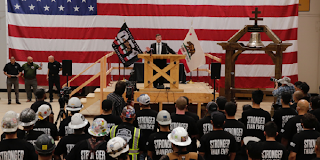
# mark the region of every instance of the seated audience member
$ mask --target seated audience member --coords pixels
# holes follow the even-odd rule
[[[46,134],[44,134],[37,138],[34,145],[35,150],[38,155],[38,160],[51,160],[53,156],[54,151],[56,146],[52,137]]]
[[[310,114],[311,113],[306,113],[302,118],[302,124],[303,130],[299,133],[295,134],[291,143],[290,142],[289,151],[290,151],[289,160],[309,160],[315,158],[316,158],[315,149],[315,143],[318,137],[320,137],[320,133],[319,132],[314,130],[317,121],[314,115]]]
[[[105,99],[104,101],[103,99],[102,106],[102,114],[95,117],[94,120],[98,118],[102,118],[106,120],[107,121],[110,128],[112,128],[114,126],[118,125],[122,123],[122,119],[118,116],[113,115],[112,112],[112,101],[107,99]]]
[[[188,108],[189,109],[190,102],[189,104],[189,100],[186,96],[182,96],[186,99],[187,103],[187,105],[185,113],[185,115],[192,117],[195,121],[196,124],[199,119],[199,116],[196,114],[192,112],[189,112]]]
[[[219,96],[218,98],[217,96],[216,102],[218,106],[218,111],[225,113],[225,104],[227,103],[227,99],[223,96]]]
[[[196,125],[198,129],[199,136],[199,140],[204,134],[206,134],[212,131],[213,128],[211,122],[211,113],[217,111],[218,106],[217,106],[216,102],[213,101],[209,102],[206,106],[206,113],[205,117],[204,117],[198,121]]]
[[[48,119],[50,114],[51,114],[51,110],[49,106],[45,104],[41,105],[36,113],[39,119],[40,120],[36,122],[34,128],[34,130],[38,131],[42,131],[46,134],[50,135],[56,140],[58,140],[58,133],[56,125],[55,125],[47,120]]]
[[[320,137],[318,137],[315,144],[315,148],[316,158],[312,159],[313,160],[320,160]]]
[[[242,106],[243,112],[247,111],[253,108],[252,107],[250,104],[246,104]],[[239,118],[238,121],[242,122],[242,118]]]
[[[211,114],[211,122],[213,126],[213,131],[210,132],[201,137],[200,142],[200,146],[198,149],[199,153],[207,160],[215,159],[224,160],[234,160],[236,155],[237,147],[236,141],[234,136],[228,132],[223,130],[223,126],[225,123],[226,118],[224,114],[220,111],[216,111]]]
[[[46,94],[44,89],[37,89],[35,93],[36,97],[36,102],[33,103],[30,108],[33,110],[34,110],[35,113],[37,113],[38,109],[41,105],[45,104],[49,106],[51,110],[51,113],[48,119],[49,121],[49,122],[53,123],[54,122],[53,118],[54,120],[54,113],[52,111],[52,107],[50,103],[43,100],[47,99],[46,98]]]
[[[68,160],[87,160],[106,159],[110,158],[112,157],[107,157],[106,150],[107,152],[107,143],[106,143],[109,139],[108,134],[110,130],[107,123],[104,119],[100,118],[96,118],[93,122],[91,126],[89,127],[88,132],[91,136],[89,139],[83,140],[77,143],[72,149],[65,159]],[[104,157],[102,158],[99,157]]]
[[[154,133],[149,136],[147,148],[148,152],[148,156],[153,160],[158,160],[163,156],[169,153],[171,153],[173,152],[171,142],[167,139],[168,135],[170,132],[171,117],[169,112],[165,110],[161,110],[157,115],[157,120],[156,118],[159,128],[159,132]]]
[[[189,152],[190,151],[194,151],[194,153],[197,149],[196,141],[195,138],[197,138],[197,134],[196,124],[193,118],[189,116],[185,115],[185,110],[187,106],[187,102],[185,98],[183,97],[179,97],[176,101],[176,106],[175,104],[176,112],[171,114],[172,122],[170,125],[170,128],[171,132],[174,128],[178,127],[182,127],[185,128],[188,132],[191,138],[194,142],[191,143]]]
[[[285,93],[282,93],[281,100],[282,108],[279,109],[274,112],[273,118],[272,118],[274,123],[277,125],[277,129],[278,135],[276,138],[277,141],[280,142],[281,142],[282,134],[283,133],[285,124],[287,123],[289,119],[297,115],[296,111],[291,108],[290,108],[289,104],[292,96],[291,95],[291,94],[287,92],[283,92]]]
[[[242,113],[242,122],[246,128],[246,131],[245,136],[253,136],[257,137],[262,140],[265,140],[264,133],[264,124],[272,120],[271,119],[270,113],[260,108],[260,103],[262,102],[264,93],[260,90],[257,90],[252,92],[252,109],[249,110]]]
[[[302,99],[303,97],[303,93],[300,91],[295,91],[293,95],[293,102],[290,106],[290,108],[294,109],[294,110],[298,111],[296,110],[298,101]]]
[[[277,100],[273,106],[274,108],[274,110],[279,110],[277,109],[281,108],[281,95],[285,92],[292,94],[295,92],[294,86],[291,82],[291,79],[288,77],[282,77],[284,78],[280,79],[276,82],[275,83],[275,87],[272,93],[274,97],[277,97]],[[282,84],[279,88],[278,83],[281,83]]]
[[[70,98],[66,107],[65,107],[67,111],[70,111],[71,115],[72,116],[68,116],[60,122],[59,130],[58,135],[61,137],[67,136],[73,134],[74,134],[74,130],[69,127],[69,122],[70,124],[73,115],[80,112],[80,111],[83,107],[83,106],[79,98],[75,97],[71,97],[73,98]],[[86,133],[88,133],[88,128],[90,127],[90,123],[87,123],[87,124],[84,131]]]
[[[122,96],[125,91],[126,87],[126,83],[122,81],[118,81],[116,84],[115,89],[115,91],[109,94],[108,93],[107,99],[112,101],[112,106],[113,106],[112,110],[112,114],[116,116],[120,116],[124,107],[126,106],[126,102],[124,100]]]
[[[14,114],[7,114],[6,113],[4,117],[2,117],[1,126],[2,131],[5,133],[5,139],[0,142],[0,153],[1,159],[6,160],[15,160],[19,158],[19,159],[28,160],[36,160],[37,158],[37,154],[36,156],[35,150],[31,143],[24,141],[26,140],[18,139],[17,134],[17,130],[19,122],[18,118],[16,113]],[[14,111],[8,111],[12,113]]]
[[[129,153],[129,146],[127,142],[121,137],[115,137],[111,139],[107,142],[107,153],[113,158],[119,160],[130,160]]]
[[[176,160],[180,159],[187,160],[203,160],[203,157],[195,152],[192,152],[188,151],[187,146],[189,146],[190,145],[192,140],[191,139],[188,135],[188,132],[182,127],[178,127],[174,129],[173,130],[168,136],[168,138],[171,143],[171,145],[173,152],[168,154],[161,157],[160,160]]]
[[[288,156],[286,148],[280,143],[276,141],[276,137],[278,133],[277,130],[277,125],[273,122],[270,121],[265,124],[265,128],[264,134],[266,138],[266,141],[262,142],[261,141],[259,145],[262,147],[262,152],[261,157],[262,155],[262,160],[286,160]]]
[[[245,131],[245,127],[242,123],[235,119],[235,115],[237,110],[237,105],[233,102],[227,102],[225,106],[226,118],[224,126],[223,124],[224,131],[226,131],[233,135],[235,138],[237,146],[237,152],[235,160],[236,159],[241,159],[245,157],[246,157],[245,150],[241,145],[242,139]]]
[[[86,126],[89,124],[88,120],[84,118],[84,116],[83,115],[79,113],[75,113],[71,118],[71,120],[69,124],[68,123],[69,128],[73,130],[74,131],[73,134],[70,134],[61,138],[58,144],[54,153],[54,159],[57,160],[63,159],[67,157],[67,156],[75,145],[76,144],[79,142],[90,138],[90,135],[85,133],[85,132],[83,131],[88,130]],[[61,154],[64,157],[62,158],[61,159]]]
[[[308,101],[309,103],[310,101],[310,97],[312,96],[308,93],[310,89],[309,85],[305,82],[302,82],[299,86],[299,90],[302,92],[304,97],[301,99],[304,99]]]

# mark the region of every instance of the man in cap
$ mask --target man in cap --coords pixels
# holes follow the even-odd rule
[[[176,101],[176,106],[175,104],[176,112],[171,115],[172,123],[170,124],[170,128],[171,132],[174,128],[178,127],[182,127],[185,128],[188,132],[190,136],[194,141],[193,142],[189,147],[190,151],[196,151],[197,149],[196,142],[197,134],[196,124],[193,118],[186,115],[185,116],[185,111],[187,106],[187,102],[185,98],[183,97],[179,97]]]
[[[156,118],[159,128],[159,132],[154,133],[150,135],[147,144],[148,151],[148,155],[151,159],[155,160],[159,160],[161,157],[162,156],[167,154],[173,152],[171,144],[167,137],[170,132],[171,117],[169,112],[165,110],[161,110],[157,115],[157,118]]]
[[[211,113],[217,111],[218,106],[217,106],[216,102],[213,101],[209,102],[206,106],[206,113],[205,117],[204,117],[198,121],[196,125],[198,130],[199,135],[199,139],[205,134],[206,134],[212,131],[213,129],[211,122]]]
[[[19,122],[18,117],[17,119],[17,114],[6,114],[2,119],[1,126],[2,130],[5,134],[5,139],[0,142],[0,159],[6,159],[11,160],[15,159],[32,160],[37,159],[37,155],[35,153],[34,147],[29,143],[24,140],[20,139],[18,139],[17,134],[17,130]]]
[[[315,147],[315,143],[318,137],[320,137],[320,133],[314,129],[316,125],[317,120],[315,116],[309,113],[305,113],[307,114],[304,114],[301,120],[302,122],[303,131],[294,135],[291,144],[290,142],[289,151],[290,151],[289,160],[304,160],[316,158]]]
[[[126,160],[130,159],[129,154],[129,146],[127,142],[121,137],[115,137],[111,139],[107,142],[107,153],[113,158],[119,160]]]
[[[260,90],[257,90],[252,92],[252,109],[249,110],[242,113],[242,122],[246,128],[246,131],[245,136],[253,136],[257,137],[262,140],[265,140],[264,133],[263,135],[264,129],[264,124],[272,120],[271,119],[270,113],[260,108],[260,103],[262,102],[264,93]]]
[[[141,130],[142,134],[146,137],[146,140],[151,134],[156,132],[157,130],[157,124],[156,119],[158,112],[154,110],[151,109],[150,104],[150,97],[146,94],[142,94],[137,98],[137,102],[139,102],[139,106],[142,108],[136,112],[136,117],[134,121],[133,125]],[[140,159],[144,159],[147,155],[147,149],[146,151],[145,149],[144,154],[140,154]]]
[[[225,113],[225,106],[227,102],[227,101],[226,97],[222,96],[218,96],[220,97],[217,97],[216,102],[218,106],[218,111],[223,112],[221,113]]]
[[[266,141],[262,142],[260,142],[260,146],[262,147],[262,151],[261,156],[262,156],[262,160],[270,160],[268,159],[277,160],[286,160],[288,156],[286,148],[280,143],[276,141],[277,131],[277,126],[274,122],[270,121],[265,124],[264,134],[266,137]]]
[[[53,152],[54,154],[55,148],[56,146],[54,141],[52,137],[46,134],[44,134],[37,138],[37,140],[35,142],[34,147],[38,156],[38,160],[52,160]]]
[[[115,126],[112,127],[110,131],[110,138],[118,137],[119,136],[126,140],[128,143],[130,148],[129,155],[131,160],[138,160],[139,154],[143,154],[144,148],[146,144],[145,143],[142,132],[141,133],[140,129],[133,126],[134,119],[136,118],[135,109],[131,106],[129,105],[125,107],[124,106],[121,116],[123,122],[119,125]]]
[[[171,142],[173,152],[168,154],[161,157],[160,160],[174,160],[178,159],[191,160],[203,160],[203,157],[195,152],[189,152],[187,148],[191,143],[192,139],[188,136],[188,132],[182,127],[178,127],[174,129],[173,129],[171,133],[167,136],[169,141]]]
[[[51,113],[48,120],[52,123],[54,122],[54,113],[52,111],[52,107],[50,103],[43,100],[47,99],[46,98],[46,94],[44,89],[40,88],[35,91],[36,98],[36,102],[33,103],[30,108],[33,110],[35,111],[33,112],[37,112],[39,107],[44,104],[48,105],[50,107],[51,111]]]
[[[236,155],[237,147],[236,141],[233,135],[228,132],[223,130],[223,126],[225,122],[226,118],[224,114],[218,111],[211,113],[211,122],[213,126],[213,131],[209,132],[209,133],[204,135],[200,140],[200,146],[198,149],[199,153],[207,160],[211,159],[228,160],[234,160]]]
[[[108,99],[104,99],[106,100],[103,100],[102,105],[102,114],[95,117],[94,118],[94,119],[101,118],[105,119],[108,123],[109,128],[113,128],[111,127],[118,125],[122,123],[122,118],[121,120],[120,116],[116,116],[112,114],[112,101]]]
[[[35,124],[38,120],[38,116],[36,114],[32,109],[28,108],[26,108],[21,112],[19,117],[20,123],[20,124],[23,128],[23,133],[24,137],[23,139],[32,144],[34,144],[34,143],[40,135],[44,134],[44,132],[42,131],[37,131],[33,129]]]
[[[226,131],[233,135],[235,138],[237,146],[237,150],[236,159],[240,159],[240,157],[244,157],[245,155],[245,149],[241,147],[241,145],[242,139],[246,129],[244,125],[239,121],[235,119],[235,115],[237,110],[237,105],[233,102],[227,102],[225,105],[225,112],[226,118],[224,126],[223,124],[224,131]]]
[[[290,84],[291,80],[289,77],[283,77],[283,78],[278,80],[278,81],[275,82],[275,87],[272,93],[274,97],[277,97],[277,100],[275,104],[273,105],[275,110],[279,109],[280,107],[281,109],[281,95],[285,92],[290,93],[292,95],[295,91],[294,85],[291,82]],[[278,83],[279,83],[283,84],[279,87]]]
[[[50,102],[53,102],[53,85],[54,83],[56,87],[59,93],[60,93],[61,88],[60,85],[60,78],[59,73],[62,69],[62,68],[61,64],[57,61],[55,61],[54,56],[50,55],[48,58],[48,65],[47,80],[49,83]]]
[[[66,107],[66,110],[71,112],[71,116],[67,116],[64,120],[60,122],[59,130],[58,135],[61,137],[67,136],[71,134],[74,134],[74,130],[69,127],[69,123],[70,123],[72,118],[71,118],[74,114],[79,113],[83,106],[79,98],[75,97],[71,97],[73,98],[70,98]],[[85,127],[84,133],[88,133],[88,128],[90,127],[90,123],[87,123]]]
[[[37,84],[36,73],[37,70],[42,70],[42,63],[41,61],[40,66],[36,64],[33,63],[33,59],[30,55],[28,58],[27,56],[27,63],[23,64],[22,67],[22,71],[25,73],[22,76],[25,82],[25,88],[27,95],[27,102],[30,102],[32,98],[31,86],[33,89],[34,95],[37,88]]]
[[[38,115],[39,121],[37,121],[34,127],[34,130],[41,131],[42,131],[46,134],[50,135],[56,140],[58,140],[58,134],[56,125],[55,125],[47,120],[48,119],[50,114],[51,114],[51,108],[47,105],[44,104],[40,106],[36,114]]]
[[[69,126],[69,128],[74,130],[74,133],[64,137],[60,140],[54,153],[54,156],[55,160],[60,160],[61,158],[61,154],[65,158],[70,152],[75,145],[77,143],[83,140],[90,138],[90,135],[86,134],[84,131],[89,123],[87,119],[85,119],[83,115],[79,113],[75,113],[71,118],[71,121],[68,126]]]
[[[297,115],[296,111],[291,108],[290,108],[289,104],[291,100],[292,94],[285,92],[281,94],[281,101],[282,107],[274,112],[273,118],[272,118],[275,123],[277,126],[278,131],[278,135],[276,138],[278,142],[281,142],[282,134],[283,133],[285,124],[287,123],[289,119]]]
[[[14,85],[14,89],[16,98],[16,104],[21,104],[19,101],[19,78],[21,75],[21,67],[19,63],[16,63],[15,57],[12,56],[10,59],[10,62],[6,64],[3,70],[5,75],[7,76],[6,85],[7,83],[8,100],[8,104],[11,104],[11,93],[12,85]]]
[[[66,160],[102,160],[108,159],[106,153],[107,147],[106,143],[109,139],[107,136],[110,130],[107,123],[104,119],[100,118],[96,118],[93,122],[88,131],[91,136],[91,138],[84,140],[81,141],[76,144],[67,156]]]

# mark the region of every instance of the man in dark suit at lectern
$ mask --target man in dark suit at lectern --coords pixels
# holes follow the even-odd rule
[[[156,43],[151,44],[151,45],[150,49],[149,47],[146,48],[147,52],[147,53],[158,54],[167,54],[171,53],[172,54],[176,54],[167,44],[167,43],[162,42],[162,38],[160,34],[157,34],[156,37]],[[165,68],[167,64],[167,60],[165,59],[155,59],[154,62],[154,64],[158,66],[161,69]],[[164,77],[160,76],[157,80],[153,82],[153,86],[156,88],[164,88],[163,84],[164,82]],[[154,75],[158,72],[154,71],[153,73]]]

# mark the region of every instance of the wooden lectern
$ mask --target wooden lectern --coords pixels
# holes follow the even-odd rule
[[[183,89],[179,89],[179,60],[181,59],[185,59],[185,55],[169,54],[163,54],[159,55],[155,54],[140,54],[139,53],[138,58],[144,59],[144,88],[139,90],[142,91],[166,91],[177,92],[181,92],[185,91]],[[153,88],[153,82],[159,78],[161,76],[162,76],[170,82],[170,89],[159,89]],[[154,58],[155,59],[170,59],[170,64],[165,67],[164,69],[161,69],[153,63]],[[154,70],[158,73],[154,75],[153,76],[153,71]],[[169,75],[165,72],[169,71],[170,69],[170,75]]]

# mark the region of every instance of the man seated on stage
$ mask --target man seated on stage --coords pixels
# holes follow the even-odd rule
[[[147,53],[158,54],[167,54],[171,53],[172,54],[176,54],[167,44],[167,43],[162,42],[162,38],[160,34],[157,34],[156,37],[156,43],[151,44],[151,45],[150,49],[149,47],[146,48],[147,52]],[[154,62],[154,64],[158,66],[161,69],[165,68],[167,63],[167,60],[165,59],[155,59]],[[159,88],[164,88],[163,84],[164,82],[164,77],[160,76],[157,80],[153,82],[154,87],[157,88],[159,85]],[[156,71],[154,71],[153,73],[155,76],[156,72]]]

